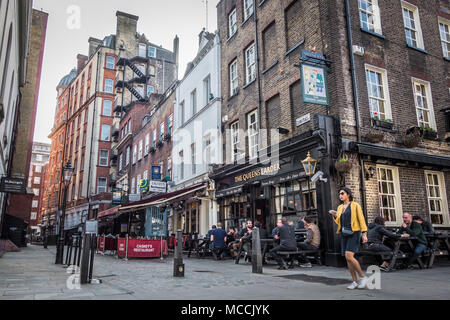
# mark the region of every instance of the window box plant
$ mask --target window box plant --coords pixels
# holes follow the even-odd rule
[[[437,132],[433,129],[428,126],[421,126],[420,131],[421,129],[422,135],[423,139],[436,140],[437,136]]]
[[[384,136],[385,136],[383,131],[375,129],[376,128],[369,128],[369,130],[366,134],[365,137],[368,142],[374,143],[378,143],[384,140]]]
[[[349,172],[352,167],[352,164],[347,157],[340,157],[335,163],[335,167],[337,171],[342,173],[347,172]]]
[[[419,127],[412,127],[408,129],[402,134],[402,140],[404,145],[408,148],[412,148],[418,146],[421,140],[421,131]]]
[[[381,119],[376,111],[375,113],[374,111],[374,115],[372,118],[372,122],[375,127],[382,128],[390,130],[392,130],[393,126],[393,123],[391,119]]]

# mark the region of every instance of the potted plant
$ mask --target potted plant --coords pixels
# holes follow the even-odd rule
[[[436,140],[437,136],[437,132],[433,129],[428,126],[421,126],[420,130],[421,130],[423,138],[426,139],[432,140]]]
[[[421,140],[421,131],[419,127],[411,127],[402,134],[402,140],[404,145],[408,148],[412,148],[418,146]]]
[[[370,128],[365,137],[368,142],[374,143],[378,143],[384,140],[384,132],[380,130],[378,130],[374,128]]]
[[[352,164],[347,157],[340,157],[335,163],[335,167],[337,171],[342,173],[345,172],[349,172],[352,166]]]
[[[393,123],[391,119],[383,119],[380,117],[378,112],[374,112],[374,116],[372,117],[372,121],[374,126],[380,128],[389,129],[387,130],[392,130],[393,126]]]

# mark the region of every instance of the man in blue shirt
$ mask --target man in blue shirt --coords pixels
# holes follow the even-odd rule
[[[227,247],[226,244],[227,233],[226,232],[223,228],[222,223],[219,222],[216,229],[212,232],[210,240],[211,240],[212,246],[212,250],[215,260],[221,260],[224,249]]]

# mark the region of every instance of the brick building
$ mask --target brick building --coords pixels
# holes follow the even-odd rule
[[[306,214],[317,218],[324,242],[327,264],[339,265],[340,239],[335,234],[336,228],[327,211],[338,206],[337,188],[341,185],[351,186],[369,221],[380,215],[387,217],[388,225],[397,226],[401,223],[401,213],[405,211],[424,216],[438,228],[449,228],[448,200],[449,176],[448,112],[449,94],[448,70],[449,26],[449,9],[447,1],[307,1],[293,0],[271,1],[222,1],[217,5],[219,32],[222,43],[222,112],[225,165],[217,167],[212,177],[216,182],[216,196],[220,209],[219,220],[229,225],[238,225],[248,218],[258,220],[269,229],[275,226],[275,220],[285,215],[295,222]],[[328,181],[309,182],[301,163],[309,151]],[[346,158],[352,167],[347,171],[335,162]],[[264,130],[277,130],[279,135]]]
[[[41,232],[39,225],[41,222],[41,213],[42,201],[43,197],[42,193],[45,193],[44,189],[45,183],[45,168],[49,161],[51,144],[49,144],[34,142],[32,149],[32,155],[30,165],[29,175],[28,182],[28,187],[33,189],[34,196],[32,200],[30,222],[31,234],[36,234]]]

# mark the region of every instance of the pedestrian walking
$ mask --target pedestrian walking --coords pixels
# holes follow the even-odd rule
[[[338,208],[337,211],[331,210],[329,212],[334,218],[335,222],[338,226],[337,234],[341,234],[341,250],[342,254],[346,259],[349,270],[353,280],[352,284],[346,288],[352,290],[357,288],[362,289],[366,287],[368,279],[364,274],[358,261],[354,256],[359,250],[361,239],[361,236],[364,244],[368,241],[367,236],[367,227],[361,206],[356,202],[354,201],[352,191],[348,188],[342,186],[339,190],[339,196],[342,203]],[[360,279],[358,283],[357,273],[359,275]]]

